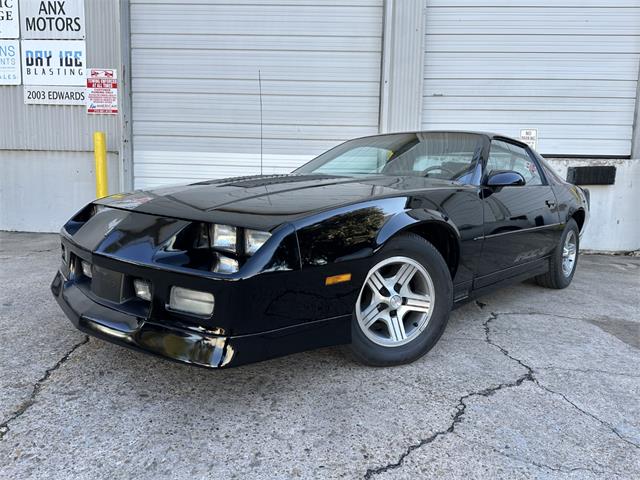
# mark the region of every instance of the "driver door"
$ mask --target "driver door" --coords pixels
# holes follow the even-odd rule
[[[483,231],[483,246],[481,259],[477,272],[476,287],[481,287],[535,268],[534,262],[550,254],[557,244],[561,230],[555,195],[543,176],[536,159],[523,146],[503,140],[493,139],[483,175],[482,197],[484,226]],[[486,187],[486,181],[491,171],[509,170],[518,172],[525,178],[525,185],[494,187]]]

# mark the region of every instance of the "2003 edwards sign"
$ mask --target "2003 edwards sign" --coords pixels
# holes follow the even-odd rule
[[[84,40],[74,41],[22,40],[22,67],[23,81],[25,85],[66,85],[83,86],[85,82],[86,49]]]
[[[86,95],[85,88],[74,86],[24,86],[24,104],[31,104],[66,105],[85,105],[86,101]]]

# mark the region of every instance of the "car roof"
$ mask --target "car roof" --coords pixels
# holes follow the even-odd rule
[[[434,133],[449,133],[472,134],[486,137],[490,140],[495,138],[498,139],[504,139],[519,144],[526,148],[527,148],[527,144],[518,139],[494,132],[465,130],[451,130],[435,129],[433,130],[417,130],[393,132],[383,133],[354,138],[354,139],[360,139],[394,135],[411,134]]]

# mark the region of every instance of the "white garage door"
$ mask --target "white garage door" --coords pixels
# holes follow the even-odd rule
[[[255,0],[231,2],[227,0],[190,0],[187,4],[177,0],[131,0],[133,142],[135,187],[142,188],[163,184],[260,173],[260,104],[258,84],[258,69],[262,76],[264,173],[287,172],[342,140],[378,132],[379,90],[383,0]]]
[[[423,127],[428,128],[456,128],[490,130],[518,137],[521,129],[538,128],[538,149],[542,154],[563,155],[629,155],[640,54],[640,2],[636,0],[529,0],[517,2],[510,0],[427,0],[423,112]]]

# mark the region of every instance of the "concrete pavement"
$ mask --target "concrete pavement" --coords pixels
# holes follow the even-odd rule
[[[0,232],[0,479],[52,478],[108,479],[215,478],[640,478],[640,257],[581,256],[573,285],[562,291],[547,290],[527,282],[497,292],[454,311],[442,340],[427,356],[410,365],[383,370],[356,365],[340,348],[323,349],[230,370],[211,371],[173,363],[85,337],[73,328],[50,295],[49,284],[60,261],[57,236]]]

